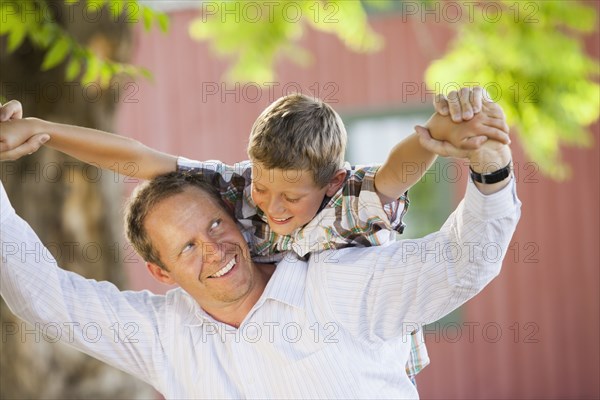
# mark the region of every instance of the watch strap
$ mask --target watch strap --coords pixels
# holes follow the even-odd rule
[[[484,184],[492,184],[500,182],[509,177],[511,171],[511,167],[512,161],[510,161],[506,166],[493,172],[489,173],[483,174],[476,172],[469,166],[471,178],[475,181]]]

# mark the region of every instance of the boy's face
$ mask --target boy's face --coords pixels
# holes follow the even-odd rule
[[[311,172],[304,170],[294,170],[266,169],[259,163],[254,162],[252,168],[252,197],[256,205],[265,213],[269,225],[274,232],[281,235],[289,235],[295,230],[305,225],[314,218],[325,196],[332,196],[338,189],[340,185],[330,183],[321,188],[315,183]]]

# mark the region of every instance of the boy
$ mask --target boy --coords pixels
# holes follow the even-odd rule
[[[382,244],[394,239],[394,231],[403,232],[402,219],[407,203],[404,193],[419,180],[435,159],[435,155],[420,146],[417,135],[413,134],[394,148],[382,168],[368,167],[354,170],[344,166],[346,132],[339,115],[326,104],[303,95],[293,95],[280,98],[263,111],[252,128],[248,152],[251,161],[228,166],[217,161],[197,162],[159,152],[130,139],[91,129],[51,123],[35,119],[27,119],[2,126],[2,144],[15,147],[38,134],[50,133],[48,145],[83,161],[96,164],[104,168],[118,166],[120,174],[130,174],[125,168],[133,162],[138,168],[136,178],[149,179],[176,169],[204,174],[220,191],[247,232],[251,232],[254,256],[267,256],[290,250],[303,257],[311,251],[357,245],[367,246]],[[428,124],[437,123],[430,129],[433,139],[450,142],[456,147],[476,149],[487,137],[508,143],[507,129],[503,116],[488,117],[486,111],[496,105],[484,102],[484,112],[463,125],[439,123],[444,119],[431,119]],[[403,165],[420,166],[420,174],[405,174]],[[0,147],[2,158],[9,159],[9,152]],[[460,115],[460,109],[451,113],[453,117]],[[447,105],[436,103],[439,109]]]
[[[302,95],[290,95],[277,100],[259,116],[252,129],[248,151],[251,161],[228,166],[218,162],[196,162],[158,152],[130,139],[90,129],[50,123],[35,119],[2,123],[2,140],[14,141],[14,147],[40,133],[51,133],[48,145],[82,160],[95,163],[106,168],[115,164],[122,166],[133,161],[139,168],[137,176],[146,179],[177,169],[205,175],[217,188],[238,219],[257,261],[274,261],[286,251],[291,250],[302,257],[313,251],[356,245],[367,246],[383,244],[394,240],[397,231],[403,232],[402,218],[406,210],[407,200],[404,194],[419,179],[436,157],[419,145],[417,136],[413,135],[395,147],[383,167],[344,168],[346,132],[339,115],[325,103]],[[465,147],[476,148],[485,140],[480,134],[505,142],[507,128],[503,118],[493,114],[494,104],[484,103],[483,112],[467,123],[458,125],[438,116],[433,116],[428,125],[434,138]],[[407,371],[412,379],[429,361],[420,334],[413,337],[413,349]],[[406,163],[425,167],[419,175],[405,176],[402,166]]]

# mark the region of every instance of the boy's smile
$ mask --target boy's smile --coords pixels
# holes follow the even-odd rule
[[[267,169],[258,163],[253,163],[252,170],[252,197],[257,207],[265,213],[269,225],[274,232],[281,235],[288,235],[305,225],[313,219],[319,210],[325,196],[332,196],[338,189],[340,185],[330,183],[321,188],[317,186],[310,171],[306,170],[293,170]]]

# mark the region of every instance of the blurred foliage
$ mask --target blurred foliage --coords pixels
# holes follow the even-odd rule
[[[516,128],[521,142],[528,157],[537,163],[543,173],[557,179],[568,178],[571,169],[560,159],[560,144],[583,146],[589,145],[593,139],[586,127],[598,119],[600,112],[600,87],[597,82],[599,71],[599,63],[585,55],[582,34],[593,32],[596,27],[596,9],[574,1],[538,1],[516,2],[512,0],[495,1],[500,11],[488,12],[473,12],[473,21],[460,24],[456,38],[447,54],[428,68],[426,78],[428,85],[433,88],[443,87],[454,88],[456,83],[477,82],[486,87],[492,100],[496,101],[504,108],[510,125]]]
[[[306,25],[310,26],[318,30],[337,35],[350,49],[360,52],[376,51],[382,47],[382,38],[369,27],[366,14],[361,1],[334,0],[296,1],[242,1],[220,2],[209,2],[202,5],[201,15],[191,23],[189,30],[191,37],[200,40],[209,40],[216,53],[234,56],[237,58],[232,68],[228,73],[228,79],[233,80],[267,82],[273,80],[273,66],[278,55],[285,56],[302,65],[310,62],[310,54],[298,44]],[[378,0],[368,2],[380,7],[390,2]]]
[[[585,127],[598,119],[600,111],[600,88],[597,82],[599,63],[586,56],[582,48],[582,35],[596,29],[596,10],[577,1],[530,1],[498,0],[491,2],[462,1],[463,9],[482,12],[468,12],[469,17],[452,24],[459,30],[451,48],[444,58],[433,63],[426,73],[426,80],[433,89],[454,88],[474,81],[486,88],[492,98],[504,107],[510,124],[516,128],[528,156],[539,165],[541,171],[557,179],[568,177],[569,169],[560,159],[560,144],[587,145],[593,140]],[[382,38],[369,27],[366,10],[413,10],[419,3],[432,9],[444,7],[445,3],[429,0],[405,2],[386,0],[320,0],[308,1],[286,0],[274,1],[249,1],[200,2],[200,14],[189,26],[190,35],[195,39],[208,41],[215,52],[234,59],[226,78],[233,80],[265,82],[274,80],[274,65],[281,56],[306,66],[312,57],[302,46],[301,38],[307,26],[335,35],[348,47],[357,52],[377,51],[383,44]],[[2,1],[0,5],[0,36],[4,36],[8,52],[15,51],[27,38],[36,47],[47,50],[39,69],[46,70],[66,63],[66,79],[108,85],[113,76],[120,73],[150,77],[150,73],[142,68],[105,59],[75,40],[52,16],[54,2],[43,0]],[[106,10],[115,18],[124,18],[128,22],[141,22],[147,31],[156,25],[163,31],[168,30],[169,20],[165,13],[149,8],[156,3],[131,0],[82,0],[89,8]],[[67,4],[79,1],[65,0]]]
[[[66,81],[79,81],[83,84],[95,82],[104,87],[108,86],[112,78],[118,74],[125,74],[135,77],[140,76],[151,77],[150,72],[145,69],[128,64],[120,63],[103,58],[71,36],[57,20],[57,15],[61,13],[61,6],[45,0],[25,0],[13,1],[1,0],[0,5],[0,36],[6,36],[6,50],[10,53],[19,48],[27,38],[33,46],[46,51],[45,56],[40,66],[42,72],[66,63],[65,76]],[[124,20],[132,22],[142,21],[147,31],[155,23],[165,32],[168,28],[168,18],[166,14],[154,10],[135,1],[109,0],[87,0],[85,13],[93,22],[95,14],[107,12],[115,21]],[[64,0],[67,7],[79,2],[75,0]]]

